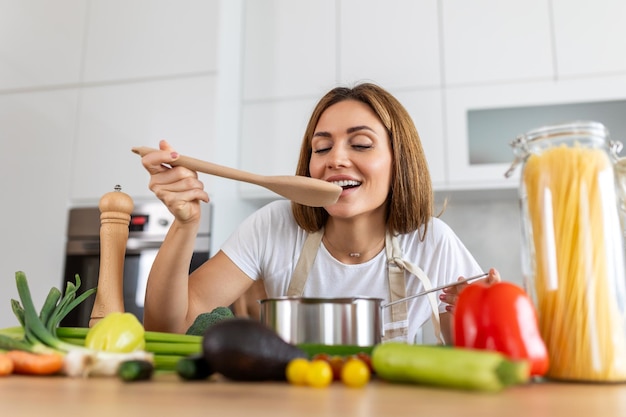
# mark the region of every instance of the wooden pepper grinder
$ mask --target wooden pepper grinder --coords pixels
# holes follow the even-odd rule
[[[116,185],[113,192],[106,193],[100,200],[99,204],[101,225],[100,230],[100,257],[98,282],[96,295],[88,327],[93,327],[97,322],[111,312],[124,312],[123,283],[124,263],[126,247],[129,234],[129,223],[134,206],[132,198],[121,191],[121,187]]]

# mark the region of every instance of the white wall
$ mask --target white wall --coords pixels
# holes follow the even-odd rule
[[[182,152],[243,169],[292,171],[260,155],[250,140],[265,141],[251,121],[265,122],[266,130],[299,142],[308,113],[319,96],[335,84],[370,79],[390,88],[410,109],[426,144],[440,197],[451,197],[443,219],[451,225],[485,268],[498,266],[505,278],[520,282],[519,217],[513,184],[508,191],[481,192],[491,188],[484,179],[503,175],[501,167],[490,168],[484,178],[469,168],[463,158],[466,110],[473,108],[550,103],[579,99],[626,98],[626,25],[626,6],[619,0],[529,0],[468,2],[461,0],[389,0],[325,0],[313,2],[281,0],[0,0],[0,139],[4,147],[0,161],[3,185],[0,231],[0,327],[15,325],[9,299],[16,297],[14,272],[25,270],[39,305],[50,287],[61,285],[68,209],[75,205],[94,204],[117,183],[137,200],[152,198],[147,187],[148,177],[130,147],[157,144],[158,139],[167,138]],[[228,180],[203,177],[214,204],[213,252],[243,218],[269,197],[261,192],[261,200],[240,198],[242,190],[254,198],[254,192]],[[468,177],[473,175],[473,192],[450,191],[449,180]],[[284,148],[279,136],[275,150],[287,164],[296,164],[290,143]]]
[[[51,286],[62,286],[68,208],[77,205],[93,205],[117,184],[137,201],[153,198],[147,187],[148,176],[130,147],[140,145],[158,146],[158,139],[167,138],[183,152],[210,157],[214,149],[217,87],[218,0],[60,0],[52,2],[41,0],[0,0],[0,137],[5,151],[0,158],[4,190],[0,228],[0,327],[17,324],[10,307],[10,298],[17,298],[14,273],[22,269],[28,277],[36,304],[40,305]]]

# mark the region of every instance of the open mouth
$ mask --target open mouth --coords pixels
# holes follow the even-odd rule
[[[344,189],[348,189],[360,186],[362,182],[351,180],[342,180],[340,181],[334,181],[331,183],[338,185]]]

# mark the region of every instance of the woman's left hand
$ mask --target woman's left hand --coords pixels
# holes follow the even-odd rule
[[[439,297],[442,301],[448,304],[446,307],[446,311],[450,312],[454,312],[454,307],[457,301],[459,293],[470,283],[465,283],[459,285],[448,287],[443,289],[443,293]],[[492,284],[501,281],[501,278],[499,273],[495,268],[491,268],[488,273],[488,276],[482,280],[472,282],[478,282],[482,281],[488,284]],[[459,280],[463,279],[465,277],[460,277]]]

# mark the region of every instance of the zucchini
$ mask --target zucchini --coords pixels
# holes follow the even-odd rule
[[[145,360],[129,360],[121,362],[117,370],[118,377],[124,381],[128,382],[150,380],[154,372],[154,367],[153,363]]]
[[[503,355],[494,351],[427,345],[414,345],[396,342],[390,342],[375,346],[372,355],[372,365],[378,377],[391,382],[408,383],[459,389],[492,392],[500,391],[510,385],[527,382],[529,378],[530,367],[528,361],[510,361]]]
[[[206,379],[214,373],[208,362],[205,359],[203,353],[197,353],[179,359],[176,364],[176,372],[183,380],[202,380]]]

